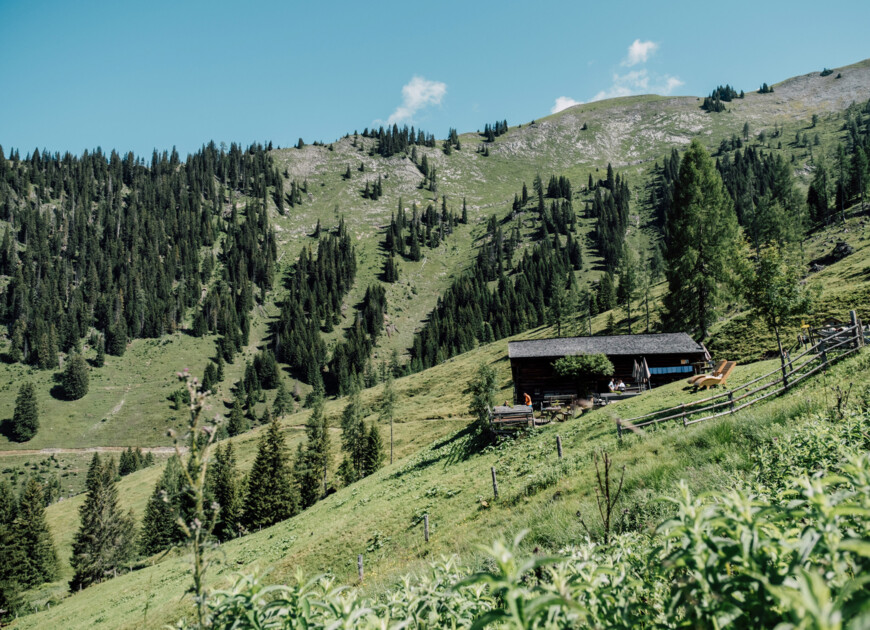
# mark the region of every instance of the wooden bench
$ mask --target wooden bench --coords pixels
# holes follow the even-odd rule
[[[497,406],[489,410],[490,422],[491,426],[495,429],[514,426],[534,426],[535,420],[532,407],[523,405],[510,407],[508,406]]]

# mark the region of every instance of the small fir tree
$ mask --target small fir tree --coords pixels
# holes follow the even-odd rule
[[[325,495],[327,488],[327,469],[330,457],[330,439],[326,420],[323,411],[323,396],[317,395],[312,402],[311,414],[306,424],[306,443],[297,460],[297,471],[296,480],[300,497],[300,504],[302,508],[307,508]]]
[[[273,525],[294,515],[298,506],[298,499],[292,477],[292,470],[286,450],[285,440],[280,430],[277,420],[273,420],[259,444],[258,452],[249,477],[243,512],[243,523],[250,531]]]
[[[20,442],[27,441],[33,438],[39,429],[38,408],[36,399],[35,386],[30,382],[25,382],[19,389],[16,399],[11,430],[11,436],[13,440]]]
[[[278,385],[275,399],[273,403],[273,412],[275,417],[279,418],[279,419],[292,410],[294,405],[292,396],[287,388],[283,379],[280,379]]]
[[[393,424],[395,412],[396,398],[396,394],[394,388],[394,378],[392,369],[387,369],[379,415],[379,419],[383,422],[389,422],[390,430],[390,464],[392,464],[394,455],[393,451],[394,439]]]
[[[230,413],[227,424],[227,431],[230,436],[238,435],[250,429],[250,423],[243,411],[241,402],[238,396],[236,396],[233,402],[233,406]]]
[[[115,483],[116,468],[111,457],[103,461],[96,452],[90,464],[86,482],[87,494],[79,511],[81,524],[73,539],[71,563],[74,574],[69,587],[74,591],[102,581],[124,569],[134,554],[134,524],[132,514],[123,514],[118,505],[118,495]]]
[[[55,549],[45,516],[45,503],[42,486],[36,478],[31,476],[22,490],[18,503],[17,514],[14,524],[15,542],[22,550],[21,565],[18,571],[18,579],[21,584],[29,588],[56,579],[58,574],[58,561]]]
[[[181,463],[177,456],[169,458],[160,479],[158,480],[145,508],[140,539],[140,544],[143,555],[149,556],[162,551],[182,541],[183,537],[178,524],[179,512],[179,500],[182,482]]]
[[[88,366],[84,358],[79,354],[73,354],[68,360],[62,376],[62,384],[66,398],[70,400],[76,400],[80,399],[86,395],[88,391],[89,381]]]
[[[366,445],[363,466],[363,476],[371,475],[381,467],[385,458],[383,442],[377,423],[372,422],[366,435]]]
[[[215,452],[214,460],[208,469],[208,493],[219,507],[213,532],[216,538],[221,541],[226,541],[239,535],[240,529],[241,505],[241,497],[238,472],[233,444],[228,442],[225,446],[218,446]]]

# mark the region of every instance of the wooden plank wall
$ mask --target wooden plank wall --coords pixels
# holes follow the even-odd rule
[[[533,358],[511,358],[511,366],[514,385],[515,402],[521,402],[524,393],[528,393],[536,403],[543,399],[544,394],[549,392],[568,393],[576,393],[574,379],[557,376],[551,365],[559,357],[537,357]],[[695,354],[666,354],[646,356],[649,367],[669,367],[681,365],[681,360],[687,360],[691,363],[703,359],[703,353]],[[614,378],[623,380],[627,385],[635,384],[632,375],[635,360],[641,357],[621,356],[608,357],[614,365]],[[690,374],[669,374],[665,375],[653,375],[652,380],[653,387],[683,378],[687,378]],[[592,390],[600,392],[606,392],[609,376],[594,384]]]

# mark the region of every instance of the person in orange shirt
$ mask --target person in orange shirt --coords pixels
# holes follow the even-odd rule
[[[524,393],[524,404],[527,406],[532,406],[532,400],[530,396],[526,393]]]

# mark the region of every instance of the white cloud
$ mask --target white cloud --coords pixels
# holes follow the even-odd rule
[[[650,41],[642,41],[637,39],[628,47],[628,56],[622,63],[623,66],[631,67],[640,63],[645,63],[649,58],[653,54],[657,51],[658,47],[657,43]]]
[[[578,101],[570,97],[564,96],[560,96],[555,100],[555,104],[551,109],[551,114],[557,113],[575,105],[582,104],[584,101]]]
[[[411,120],[420,109],[432,105],[439,105],[446,93],[447,87],[445,83],[436,81],[431,81],[419,76],[413,76],[411,81],[402,87],[402,102],[390,116],[386,122],[390,124]]]
[[[667,76],[665,85],[662,91],[662,95],[670,95],[675,89],[684,85],[684,82],[676,77]]]
[[[659,76],[655,75],[651,76],[646,69],[629,71],[625,74],[614,74],[612,78],[612,84],[608,89],[600,91],[590,100],[595,101],[632,95],[653,93],[663,95],[668,95],[685,83],[678,78],[668,75]]]
[[[669,95],[685,83],[677,77],[666,74],[651,73],[645,68],[625,71],[625,74],[613,73],[610,87],[595,94],[589,101],[597,101],[613,98],[642,94],[650,94]],[[619,64],[624,67],[631,67],[641,64],[645,64],[658,49],[660,44],[652,41],[643,41],[636,39],[628,48],[627,57]],[[583,103],[570,97],[562,96],[557,98],[550,113],[556,113],[574,105]]]

